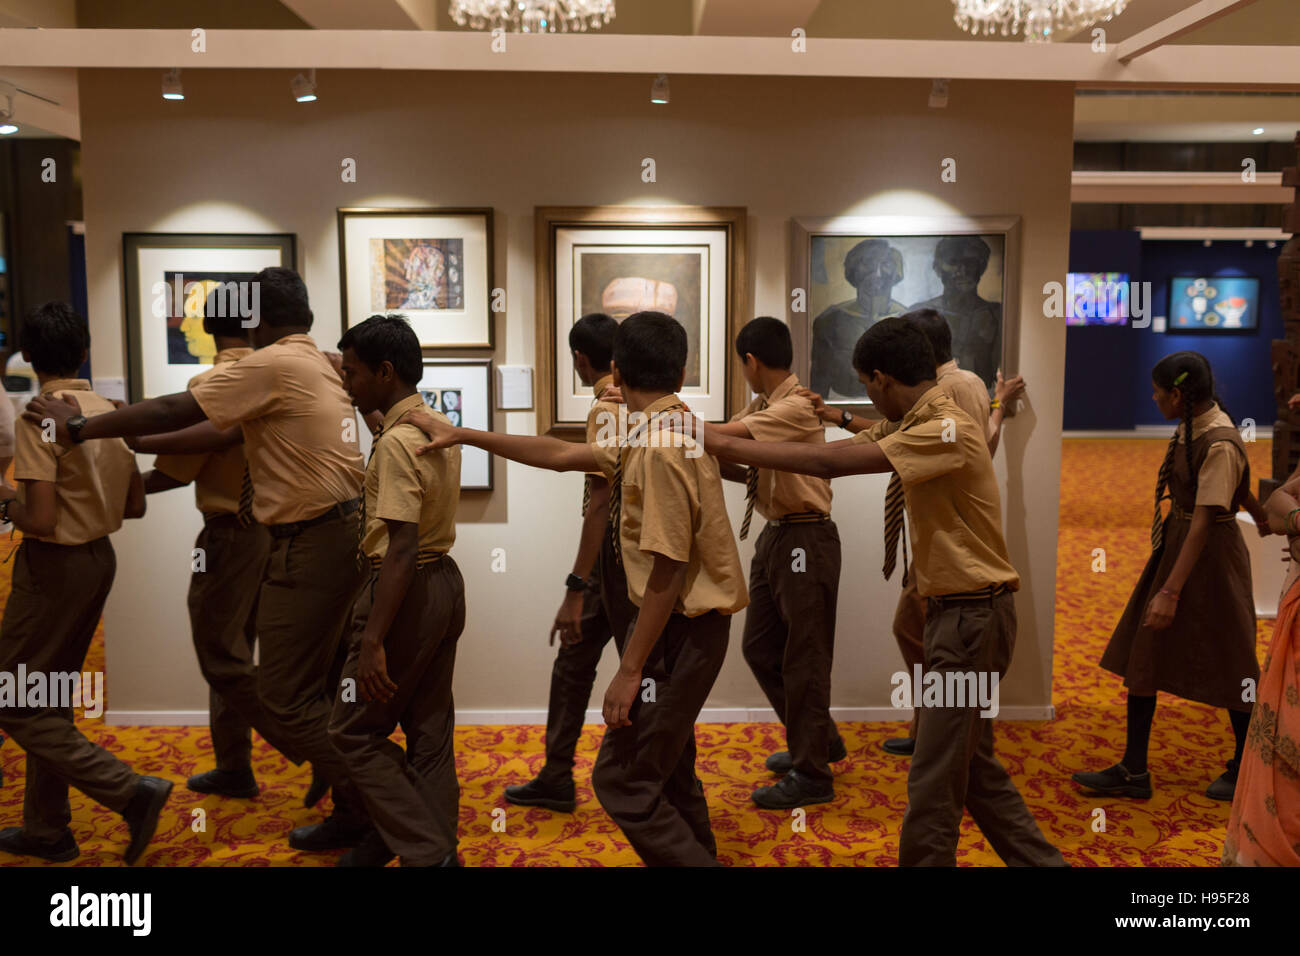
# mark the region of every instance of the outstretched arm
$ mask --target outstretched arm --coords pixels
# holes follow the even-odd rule
[[[758,467],[828,478],[854,474],[882,473],[893,471],[892,465],[876,443],[846,440],[820,445],[797,442],[762,442],[725,435],[697,419],[697,426],[703,429],[703,443],[706,451],[720,458]]]
[[[179,430],[204,420],[206,416],[191,393],[184,391],[148,400],[90,418],[80,432],[81,441],[94,439],[154,434]],[[37,395],[27,406],[22,418],[40,425],[47,419],[52,419],[56,427],[56,442],[69,447],[74,444],[66,429],[66,420],[81,413],[80,406],[51,396]]]
[[[577,471],[594,472],[600,469],[590,446],[586,443],[575,443],[544,436],[518,436],[459,427],[437,420],[423,408],[417,408],[405,413],[398,423],[415,425],[430,438],[430,443],[417,449],[417,454],[425,454],[430,451],[456,444],[466,444],[482,448],[490,453],[530,466],[557,471]]]
[[[218,429],[210,421],[203,421],[198,424],[173,432],[129,438],[126,443],[135,451],[144,454],[169,455],[204,454],[221,451],[243,443],[242,427],[237,425],[223,431]]]

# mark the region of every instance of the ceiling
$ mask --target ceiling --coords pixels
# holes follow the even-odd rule
[[[192,29],[197,23],[214,30],[419,30],[460,31],[448,13],[449,0],[0,0],[0,28],[93,29]],[[786,36],[797,26],[812,38],[987,42],[964,33],[952,20],[952,0],[616,0],[617,16],[601,33],[654,36]],[[1259,127],[1261,140],[1290,140],[1300,128],[1300,94],[1152,95],[1154,91],[1093,95],[1082,91],[1076,98],[1076,139],[1085,140],[1182,141],[1250,141]],[[1113,21],[1100,25],[1111,48],[1149,29],[1169,33],[1170,18],[1187,17],[1191,25],[1164,43],[1186,48],[1187,59],[1194,69],[1198,46],[1294,46],[1300,64],[1300,0],[1129,0],[1127,9]],[[17,85],[18,136],[78,135],[76,69],[0,68],[0,79]],[[1059,42],[1091,44],[1095,37],[1090,29]],[[960,95],[960,80],[953,81],[952,95]],[[1227,12],[1204,18],[1205,10]]]

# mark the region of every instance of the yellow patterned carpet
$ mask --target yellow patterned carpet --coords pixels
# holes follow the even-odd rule
[[[1232,751],[1225,714],[1161,694],[1149,757],[1157,794],[1147,803],[1085,798],[1069,780],[1071,771],[1108,767],[1123,750],[1124,716],[1121,682],[1095,665],[1149,551],[1150,496],[1163,451],[1163,440],[1071,440],[1064,441],[1054,675],[1055,721],[1038,723],[998,722],[996,750],[1046,833],[1073,865],[1133,866],[1216,865],[1221,852],[1228,807],[1202,795]],[[882,752],[879,742],[900,732],[899,723],[841,724],[851,756],[838,766],[835,802],[807,809],[806,830],[795,833],[790,814],[756,809],[748,798],[753,789],[772,780],[762,763],[769,751],[785,748],[781,728],[774,724],[702,724],[698,726],[699,766],[713,816],[721,860],[728,865],[895,865],[908,762]],[[82,730],[140,771],[179,782],[143,864],[156,866],[207,865],[317,866],[334,864],[335,854],[301,854],[286,847],[290,828],[321,820],[321,811],[301,808],[308,771],[289,764],[257,739],[254,768],[264,790],[254,802],[199,796],[183,789],[186,776],[212,767],[208,732],[200,728],[107,727],[97,721],[82,721]],[[636,865],[639,860],[595,800],[588,780],[602,728],[586,727],[578,751],[579,809],[573,816],[511,807],[502,800],[505,785],[526,781],[542,764],[542,728],[531,726],[459,727],[456,744],[461,785],[460,855],[466,866]],[[73,828],[83,855],[65,866],[118,866],[127,831],[120,818],[72,791]],[[9,742],[0,751],[6,785],[0,791],[0,827],[20,824],[24,755]],[[958,861],[964,865],[999,865],[998,859],[968,817],[963,825]],[[1269,473],[1269,442],[1249,446],[1253,475]],[[1093,548],[1106,548],[1107,573],[1091,572]],[[97,637],[87,669],[103,667],[102,641]],[[492,829],[496,808],[507,808],[504,833]],[[1093,811],[1105,810],[1106,832],[1093,832]],[[1261,661],[1272,623],[1259,624]],[[0,574],[0,597],[8,596],[9,565]],[[0,856],[0,866],[29,865],[34,861]]]

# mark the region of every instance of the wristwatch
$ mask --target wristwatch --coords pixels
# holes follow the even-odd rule
[[[585,591],[588,587],[587,583],[584,579],[573,573],[569,573],[566,578],[565,585],[568,590],[573,591]]]
[[[9,510],[12,502],[17,499],[11,498],[0,500],[0,520],[6,523],[10,522]]]
[[[80,433],[88,420],[86,416],[82,415],[71,416],[66,422],[65,427],[71,439],[74,443],[81,443]]]
[[[846,408],[841,413],[840,427],[846,429],[852,421],[854,417]]]

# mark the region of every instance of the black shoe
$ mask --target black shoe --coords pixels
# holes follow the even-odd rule
[[[308,852],[318,852],[357,847],[362,843],[370,830],[368,826],[340,823],[336,816],[331,816],[321,823],[297,828],[291,831],[288,841],[291,848]]]
[[[330,790],[330,784],[328,780],[318,774],[313,764],[312,771],[312,779],[304,798],[304,807],[309,809],[316,806]]]
[[[793,759],[788,751],[782,751],[771,754],[765,762],[766,768],[773,773],[784,776],[793,770]],[[843,739],[838,736],[830,745],[829,762],[833,763],[841,761],[847,758],[847,751]]]
[[[1072,775],[1073,780],[1086,789],[1109,795],[1133,797],[1139,799],[1148,799],[1153,795],[1152,783],[1149,771],[1139,774],[1131,774],[1121,763],[1100,772],[1076,773]]]
[[[371,829],[357,845],[340,856],[336,864],[340,867],[383,867],[397,855],[389,849],[377,830]]]
[[[216,769],[188,778],[186,785],[190,791],[205,794],[214,794],[234,798],[253,798],[259,795],[260,789],[250,768],[240,772]]]
[[[0,851],[17,855],[38,857],[51,862],[65,862],[76,858],[80,853],[79,848],[70,830],[65,830],[59,838],[53,841],[38,841],[30,837],[19,827],[11,827],[0,831]]]
[[[1227,762],[1227,771],[1211,783],[1205,792],[1206,796],[1212,799],[1223,801],[1233,801],[1239,768],[1239,762],[1235,759]]]
[[[576,808],[575,788],[571,779],[565,783],[548,782],[539,776],[525,784],[505,787],[505,799],[512,804],[523,806],[538,806],[559,812],[572,813]]]
[[[124,853],[124,859],[127,865],[133,865],[143,853],[154,835],[160,813],[168,798],[173,786],[171,781],[151,776],[141,776],[136,791],[122,814],[129,824],[130,841]]]
[[[882,744],[882,748],[886,751],[892,754],[904,756],[910,756],[914,754],[915,744],[915,739],[911,737],[904,737],[902,738],[892,738],[885,740]]]
[[[819,787],[797,772],[792,770],[775,785],[760,788],[752,794],[753,802],[764,809],[790,809],[801,806],[831,802],[835,796],[833,788],[830,784]]]

